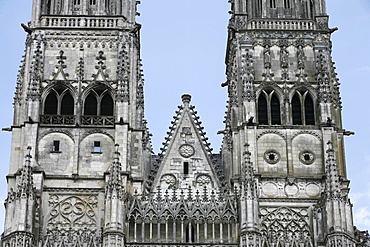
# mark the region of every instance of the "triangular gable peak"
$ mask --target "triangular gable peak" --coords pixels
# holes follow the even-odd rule
[[[163,191],[177,189],[192,189],[192,191],[203,191],[205,187],[208,189],[217,191],[221,190],[221,183],[216,170],[216,165],[212,163],[212,158],[211,149],[204,131],[194,106],[190,105],[191,96],[186,94],[182,96],[183,105],[179,107],[179,111],[177,111],[169,131],[164,143],[164,147],[160,149],[163,151],[159,156],[157,171],[152,171],[154,180],[150,189],[153,191],[159,188]]]

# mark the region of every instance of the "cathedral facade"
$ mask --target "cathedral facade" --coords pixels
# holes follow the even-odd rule
[[[1,247],[88,247],[201,246],[280,247],[370,247],[369,234],[353,227],[352,205],[348,197],[349,189],[344,152],[344,136],[352,134],[343,128],[341,115],[342,107],[338,81],[331,55],[331,34],[336,30],[329,28],[325,0],[229,0],[231,6],[226,53],[226,82],[222,84],[228,94],[222,145],[219,154],[213,152],[195,107],[191,103],[191,95],[181,95],[182,104],[177,108],[159,154],[153,155],[148,124],[144,118],[144,84],[140,55],[140,24],[136,22],[138,0],[33,0],[32,20],[26,25],[22,25],[27,34],[26,47],[17,81],[14,103],[14,120],[11,128],[12,138],[4,232],[1,237]]]

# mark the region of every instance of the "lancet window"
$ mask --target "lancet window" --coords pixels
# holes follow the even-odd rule
[[[113,116],[114,105],[113,100],[109,93],[107,89],[103,90],[105,89],[98,88],[91,91],[86,98],[84,104],[84,108],[83,115],[96,116]]]
[[[52,89],[45,99],[44,104],[44,114],[47,115],[74,115],[74,100],[70,93],[68,89],[61,88],[57,89]]]
[[[311,0],[306,0],[305,2],[304,0],[303,6],[304,4],[304,9],[305,13],[304,14],[306,18],[311,19],[313,18],[314,14],[314,8],[313,1]]]
[[[286,9],[290,9],[291,8],[291,4],[290,0],[284,0],[284,8]]]
[[[262,0],[254,0],[254,17],[261,17],[262,15]]]
[[[315,116],[314,103],[312,98],[308,92],[309,91],[297,91],[294,95],[292,99],[291,105],[292,107],[292,119],[293,125],[315,125],[316,121],[315,120]]]
[[[270,0],[270,8],[276,8],[276,0]]]
[[[275,91],[273,90],[263,90],[258,98],[258,123],[262,125],[279,125],[281,124],[281,120],[280,101]]]

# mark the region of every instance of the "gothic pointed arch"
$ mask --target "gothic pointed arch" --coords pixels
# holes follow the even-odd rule
[[[100,105],[101,109],[100,114],[103,116],[113,116],[114,103],[112,97],[108,94],[104,94],[101,99],[101,103]]]
[[[83,115],[98,116],[113,116],[114,112],[114,101],[110,91],[112,91],[109,87],[104,84],[99,83],[85,91],[83,95],[84,99],[84,104],[83,102],[84,108]]]
[[[43,114],[46,115],[73,115],[74,113],[74,103],[75,101],[71,93],[70,89],[62,85],[57,85],[48,89],[46,92],[43,103]]]
[[[257,108],[258,118],[258,123],[264,125],[281,125],[281,113],[280,98],[277,92],[274,90],[270,88],[266,88],[266,89],[261,90],[257,100],[257,104],[258,110]]]
[[[98,103],[96,95],[94,92],[91,92],[86,98],[84,104],[84,109],[83,114],[86,115],[98,115],[97,105]]]
[[[310,91],[303,88],[299,89],[297,89],[294,94],[291,101],[292,121],[293,125],[314,125],[316,124],[315,115],[315,106],[313,97],[311,95]]]
[[[292,115],[293,125],[302,125],[302,118],[301,101],[299,95],[295,94],[293,97],[292,102]]]
[[[72,96],[69,92],[66,92],[63,96],[61,103],[61,115],[73,115],[74,113],[74,100]]]
[[[51,91],[47,96],[44,102],[44,114],[56,115],[57,114],[58,104],[58,100],[56,95],[54,91]]]
[[[268,106],[266,97],[264,95],[260,95],[262,96],[258,97],[258,120],[259,124],[268,125]]]

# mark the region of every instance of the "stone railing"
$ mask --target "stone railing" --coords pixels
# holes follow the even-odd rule
[[[81,125],[84,126],[114,126],[114,117],[112,116],[81,116]]]
[[[73,16],[43,16],[41,19],[41,26],[44,27],[67,28],[105,28],[109,29],[124,28],[124,17],[101,17],[103,16],[95,17]]]
[[[315,22],[311,20],[266,20],[260,19],[256,20],[250,20],[248,23],[248,29],[268,29],[287,30],[315,30]]]
[[[40,123],[43,125],[73,125],[76,123],[76,119],[74,115],[41,115],[40,118]]]
[[[166,243],[162,244],[158,243],[148,244],[130,243],[126,243],[125,246],[136,247],[179,247],[186,246],[193,247],[191,246],[202,247],[211,247],[209,246],[218,247],[222,247],[226,246],[235,247],[240,246],[237,244],[219,244],[209,243],[205,244],[197,243],[183,243],[175,244],[177,243],[170,244]]]

